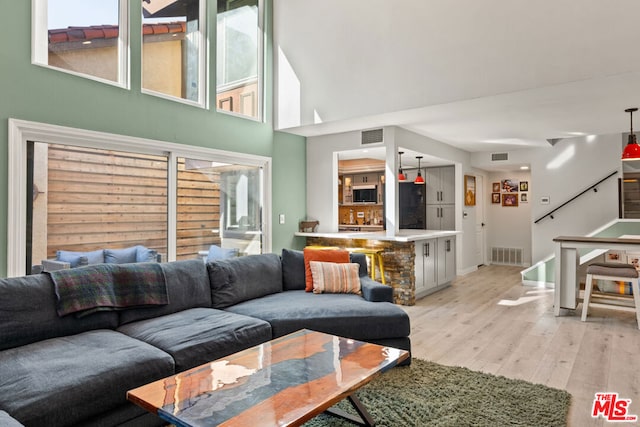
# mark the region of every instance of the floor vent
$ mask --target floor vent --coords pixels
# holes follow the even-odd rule
[[[512,265],[523,266],[523,248],[512,248],[492,247],[491,250],[491,263],[494,264]]]

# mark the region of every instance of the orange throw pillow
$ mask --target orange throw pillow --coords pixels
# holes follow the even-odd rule
[[[315,249],[305,248],[303,252],[305,268],[305,289],[308,293],[313,291],[313,278],[310,266],[310,261],[331,262],[338,263],[349,263],[350,259],[349,252],[345,250],[327,249]]]

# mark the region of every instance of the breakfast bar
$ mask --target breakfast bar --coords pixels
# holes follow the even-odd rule
[[[455,241],[459,231],[421,230],[403,229],[390,236],[386,231],[336,232],[296,232],[296,236],[305,237],[307,246],[323,246],[350,249],[373,249],[382,257],[383,271],[377,271],[377,276],[384,275],[386,284],[394,288],[394,303],[402,305],[414,305],[416,300],[448,286],[455,276]],[[377,268],[381,270],[377,264],[369,266],[372,270]]]

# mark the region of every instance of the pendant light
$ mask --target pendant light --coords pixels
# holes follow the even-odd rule
[[[633,132],[633,112],[638,111],[638,108],[629,108],[624,111],[630,113],[630,133],[628,137],[628,143],[623,151],[621,161],[635,160],[640,160],[640,145],[638,145],[636,136]]]
[[[424,156],[416,156],[416,157],[418,160],[418,173],[416,179],[414,180],[414,184],[423,185],[425,184],[425,181],[421,174],[420,163],[420,162],[423,157]]]
[[[407,181],[406,180],[406,176],[403,172],[401,162],[401,157],[404,152],[402,151],[400,151],[398,152],[399,156],[399,164],[398,181],[401,182]]]

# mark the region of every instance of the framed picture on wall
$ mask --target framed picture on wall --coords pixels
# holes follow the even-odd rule
[[[521,193],[520,196],[520,203],[528,203],[528,193]]]
[[[604,258],[605,258],[605,262],[618,263],[627,263],[627,255],[625,251],[619,250],[610,250],[605,253]],[[631,263],[631,260],[628,262]]]
[[[465,186],[464,191],[465,206],[476,206],[476,176],[465,175],[464,180]]]
[[[502,206],[505,207],[517,207],[518,205],[518,194],[510,193],[503,193],[502,196]]]
[[[500,204],[501,200],[500,195],[500,193],[496,192],[494,193],[492,193],[492,204]],[[498,185],[499,187],[499,184]]]
[[[492,191],[493,193],[497,193],[501,191],[500,188],[500,183],[498,182],[496,182],[492,184]]]
[[[528,190],[528,181],[520,181],[519,186],[520,193],[521,192],[527,192]]]
[[[624,260],[621,260],[621,262],[626,262],[627,264],[631,264],[637,269],[635,270],[640,270],[640,253],[636,252],[626,252],[626,256]],[[621,255],[621,259],[623,258]]]
[[[509,193],[511,193],[518,192],[519,186],[519,181],[510,179],[506,179],[501,181],[501,184],[502,192]]]

